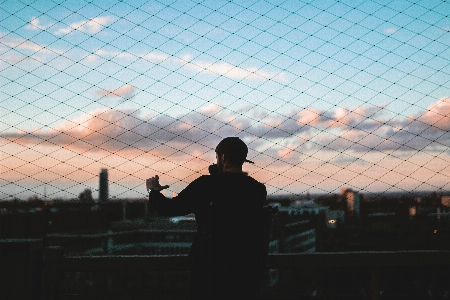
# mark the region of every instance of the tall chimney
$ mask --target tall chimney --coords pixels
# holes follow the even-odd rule
[[[104,203],[108,201],[109,196],[108,189],[108,170],[106,169],[101,169],[101,171],[99,175],[99,201],[100,203]]]

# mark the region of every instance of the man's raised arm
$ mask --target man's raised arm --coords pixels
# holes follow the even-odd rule
[[[164,196],[160,191],[169,187],[169,185],[161,186],[159,182],[159,175],[154,176],[146,180],[146,187],[149,194],[149,202],[153,203],[154,206],[159,215],[164,216],[179,216],[186,215],[193,212],[190,204],[191,200],[185,197],[175,197],[171,199]]]

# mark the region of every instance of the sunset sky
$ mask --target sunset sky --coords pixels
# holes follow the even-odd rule
[[[437,0],[405,1],[197,1],[25,1],[9,0],[0,5],[1,22],[0,137],[1,199],[26,198],[34,194],[40,196],[73,198],[86,188],[92,188],[94,197],[98,195],[98,174],[103,167],[109,169],[110,195],[117,198],[146,196],[144,179],[159,174],[162,183],[171,185],[168,193],[181,191],[190,181],[207,172],[207,166],[215,161],[214,147],[225,136],[239,136],[249,145],[249,157],[256,165],[244,165],[244,170],[267,186],[269,194],[290,193],[336,193],[344,186],[363,192],[418,191],[450,192],[450,2]]]

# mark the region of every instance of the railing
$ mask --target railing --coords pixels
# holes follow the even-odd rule
[[[64,248],[66,255],[74,256],[75,255],[101,255],[124,254],[115,252],[119,249],[134,248],[140,244],[146,248],[152,243],[163,243],[158,248],[165,244],[174,243],[184,247],[188,250],[192,242],[196,230],[180,229],[140,229],[136,230],[115,232],[111,231],[95,234],[46,234],[45,241],[46,246],[60,246]]]
[[[380,299],[384,297],[380,288],[381,280],[398,268],[408,271],[413,269],[418,270],[432,269],[435,275],[434,281],[430,283],[428,293],[432,293],[433,287],[446,286],[450,278],[448,272],[450,265],[450,251],[403,251],[401,252],[361,252],[327,253],[273,254],[269,255],[266,262],[266,269],[291,270],[318,270],[322,275],[330,272],[334,274],[340,270],[350,270],[355,273],[366,275],[366,278],[362,278],[364,291],[359,297],[369,299]],[[45,254],[46,288],[47,299],[64,299],[63,280],[65,272],[137,272],[160,271],[188,271],[187,255],[167,256],[122,256],[64,257],[62,247],[48,247]],[[293,293],[285,286],[281,286],[261,289],[260,293],[261,299],[294,299],[299,296]],[[330,291],[321,294],[317,292],[322,288],[317,288],[308,296],[317,299],[329,299]],[[340,291],[331,289],[331,293],[336,293],[330,298],[339,299]],[[179,299],[188,298],[188,292],[183,290]],[[174,291],[168,291],[160,295],[162,299]],[[410,290],[417,288],[417,286],[399,287],[399,289],[406,288]],[[81,298],[85,296],[71,294],[70,297]],[[152,294],[154,300],[159,297]],[[351,299],[349,295],[341,297]],[[345,272],[340,274],[344,276]]]

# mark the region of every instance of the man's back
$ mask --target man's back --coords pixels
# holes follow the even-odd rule
[[[241,173],[224,172],[215,175],[203,176],[195,180],[175,198],[169,200],[158,193],[153,195],[157,210],[160,214],[167,215],[195,213],[198,229],[190,252],[192,275],[193,298],[201,299],[205,298],[217,299],[231,297],[239,299],[239,295],[247,297],[254,296],[257,290],[258,276],[262,243],[261,238],[263,229],[259,224],[261,212],[267,194],[265,186],[252,178]]]
[[[202,193],[197,195],[197,203],[194,211],[199,229],[203,234],[203,230],[208,230],[211,236],[207,236],[214,244],[214,251],[219,251],[222,249],[228,249],[232,252],[241,251],[239,245],[230,242],[233,241],[239,241],[244,242],[249,238],[248,234],[257,229],[256,224],[256,214],[263,206],[266,196],[266,191],[265,186],[252,178],[238,173],[223,173],[218,175],[206,176],[202,176],[191,184],[192,186],[200,185],[204,187]]]
[[[221,183],[216,192],[216,198],[212,199],[211,210],[211,234],[210,271],[212,284],[215,288],[215,293],[223,298],[249,297],[257,292],[260,259],[263,246],[261,242],[263,228],[260,223],[262,207],[266,198],[266,190],[264,186],[253,179],[242,174],[230,173],[221,173],[216,180]]]

